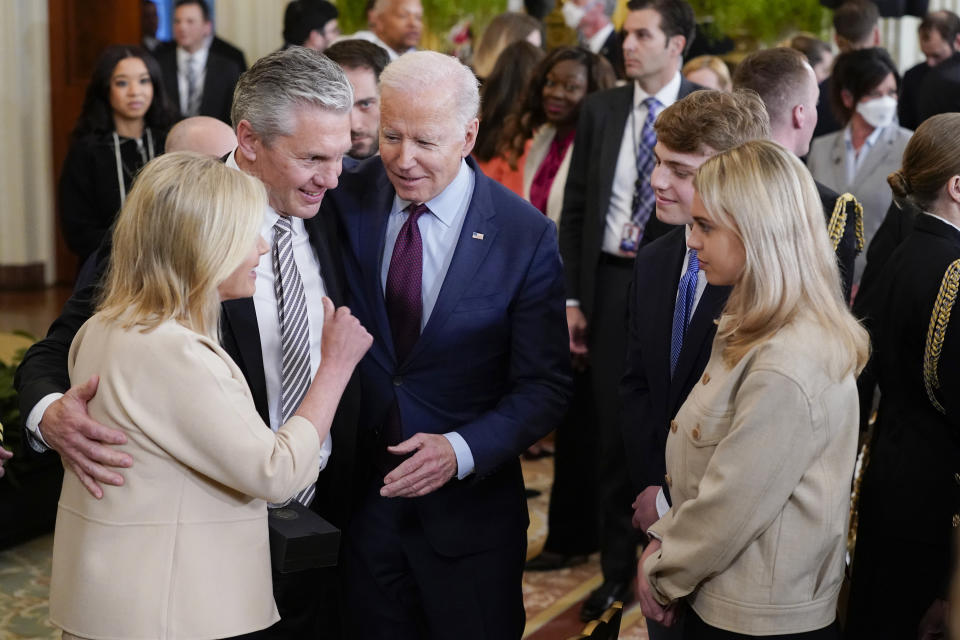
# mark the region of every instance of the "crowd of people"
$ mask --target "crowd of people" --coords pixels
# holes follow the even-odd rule
[[[566,0],[558,10],[582,44],[544,50],[542,17],[511,12],[496,17],[478,40],[472,67],[451,55],[419,49],[424,12],[420,0],[370,0],[368,31],[343,36],[335,7],[324,0],[292,0],[285,10],[282,48],[247,66],[242,52],[215,36],[204,0],[176,1],[172,42],[111,46],[98,60],[60,177],[61,229],[80,266],[75,291],[46,337],[28,351],[16,375],[27,442],[37,453],[57,452],[66,468],[55,532],[50,612],[65,638],[521,638],[525,624],[521,574],[572,567],[599,550],[603,581],[583,602],[581,618],[595,619],[615,602],[639,601],[651,639],[950,638],[949,594],[960,509],[960,439],[951,389],[958,347],[953,309],[960,280],[960,116],[955,97],[960,18],[946,10],[929,13],[918,27],[925,62],[901,75],[880,40],[878,7],[867,0],[849,0],[833,11],[837,49],[806,33],[748,55],[732,68],[716,54],[688,58],[698,25],[687,0],[629,0],[619,33],[611,22],[615,1]],[[337,564],[282,571],[271,559],[267,516],[294,503],[341,530]],[[519,457],[554,430],[555,472],[544,551],[527,562],[527,511]],[[848,547],[855,465],[863,442],[869,446],[858,494],[856,547]],[[850,578],[850,597],[838,614],[841,586]]]

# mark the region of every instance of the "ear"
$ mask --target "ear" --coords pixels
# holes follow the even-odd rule
[[[253,130],[249,122],[244,119],[239,122],[236,129],[237,141],[237,150],[248,162],[252,163],[256,161],[258,151],[261,144],[259,137]]]
[[[793,128],[798,130],[803,128],[803,125],[807,117],[808,117],[802,104],[796,104],[791,111],[791,123]]]
[[[845,90],[841,90],[841,99],[844,106],[848,109],[852,110],[854,107],[854,100],[852,95],[849,90],[843,89]]]
[[[686,37],[682,35],[674,35],[669,38],[667,45],[668,50],[675,56],[681,56],[685,48],[686,42]]]
[[[467,124],[464,141],[461,153],[461,157],[466,157],[471,153],[475,143],[479,127],[479,118],[474,118]]]
[[[946,188],[946,192],[949,198],[956,204],[960,204],[960,175],[954,175],[947,181]]]

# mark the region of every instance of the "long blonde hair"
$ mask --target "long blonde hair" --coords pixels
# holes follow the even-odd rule
[[[217,287],[238,268],[251,249],[267,206],[266,192],[261,182],[210,157],[190,152],[176,152],[163,155],[148,163],[137,177],[116,222],[111,257],[98,310],[108,320],[122,320],[124,327],[140,325],[149,330],[170,319],[211,338],[217,337],[220,307]]]
[[[751,348],[768,339],[802,313],[811,314],[824,331],[825,344],[831,355],[830,370],[839,379],[854,369],[858,373],[867,361],[869,346],[868,335],[852,315],[842,297],[839,272],[824,222],[822,205],[810,174],[797,157],[776,143],[764,140],[753,140],[733,149],[715,155],[700,167],[694,183],[704,206],[718,224],[734,232],[743,243],[746,258],[743,274],[734,287],[719,322],[717,337],[726,341],[724,356],[730,365],[740,360]]]

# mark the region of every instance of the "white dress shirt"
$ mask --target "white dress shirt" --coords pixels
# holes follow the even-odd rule
[[[586,43],[589,50],[596,54],[599,54],[610,35],[614,31],[614,27],[612,23],[608,23],[605,27],[602,28],[586,41]]]
[[[608,211],[606,215],[602,251],[617,256],[624,256],[620,249],[624,225],[630,222],[632,217],[632,207],[637,176],[636,158],[642,130],[647,114],[647,109],[642,103],[649,95],[634,81],[634,107],[627,119],[617,161]],[[662,104],[661,111],[676,102],[681,84],[681,76],[679,70],[672,79],[654,96]]]
[[[280,409],[282,371],[282,354],[278,304],[275,292],[275,275],[273,266],[272,249],[274,243],[274,226],[279,219],[279,214],[268,205],[260,230],[260,234],[272,250],[262,256],[256,270],[257,277],[256,292],[253,298],[259,331],[271,429],[276,432],[283,423]],[[310,372],[311,380],[315,375],[321,360],[322,333],[324,318],[322,299],[326,292],[322,277],[320,263],[306,231],[303,219],[291,216],[293,256],[302,281],[309,320],[310,340]],[[329,433],[321,446],[320,459],[320,470],[325,467],[332,450],[332,438]],[[234,151],[227,157],[226,166],[238,169]]]
[[[879,138],[885,129],[884,127],[878,127],[873,130],[859,150],[854,149],[852,138],[851,127],[848,125],[844,130],[846,183],[852,184],[864,161]]]
[[[420,216],[416,222],[422,238],[421,332],[426,325],[438,299],[439,293],[456,249],[475,186],[475,174],[463,159],[457,176],[440,194],[425,203],[430,211]],[[407,208],[412,202],[395,196],[388,220],[380,271],[382,292],[386,292],[386,284],[394,248],[401,228],[409,216]],[[444,434],[454,450],[457,460],[457,478],[462,479],[472,473],[475,463],[471,450],[463,437],[458,433],[452,431]]]

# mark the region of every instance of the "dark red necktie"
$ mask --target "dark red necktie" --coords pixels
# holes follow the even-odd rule
[[[386,282],[385,301],[393,338],[397,362],[401,363],[405,360],[419,336],[422,314],[422,240],[417,222],[420,216],[430,210],[425,204],[410,205],[408,218],[401,227],[395,243]]]

